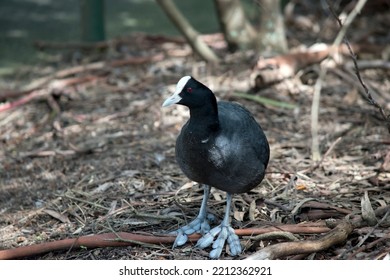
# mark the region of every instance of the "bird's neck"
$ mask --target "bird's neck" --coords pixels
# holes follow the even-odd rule
[[[189,126],[191,130],[195,133],[199,134],[200,137],[205,137],[218,130],[219,128],[219,123],[217,103],[214,99],[210,104],[209,102],[207,106],[203,106],[195,108],[190,108],[190,115]]]

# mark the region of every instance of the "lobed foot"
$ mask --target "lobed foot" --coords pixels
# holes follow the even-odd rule
[[[210,258],[214,259],[218,259],[222,252],[226,240],[229,246],[231,255],[234,256],[239,255],[242,251],[239,239],[235,233],[232,227],[223,223],[222,224],[210,230],[208,233],[198,240],[197,246],[203,249],[213,244],[212,246],[213,250],[210,253]],[[218,236],[215,240],[213,239]]]
[[[202,234],[203,235],[210,231],[210,226],[207,217],[202,217],[198,216],[198,217],[188,224],[188,225],[184,226],[173,232],[177,234],[177,236],[173,245],[173,248],[184,245],[187,241],[188,239],[188,235],[198,232]]]
[[[188,239],[188,235],[193,234],[191,233],[199,232],[203,235],[207,233],[210,229],[209,221],[216,218],[212,215],[207,213],[207,201],[209,197],[210,189],[209,185],[204,185],[204,192],[203,199],[201,205],[198,216],[191,222],[187,225],[173,232],[174,234],[178,234],[173,245],[173,248],[184,245]]]

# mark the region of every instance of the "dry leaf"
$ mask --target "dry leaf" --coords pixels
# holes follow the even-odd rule
[[[223,199],[221,194],[218,192],[212,192],[213,198],[217,201],[222,201],[222,199]]]
[[[383,171],[390,171],[390,152],[388,152],[385,157],[384,161],[381,168],[382,168]]]
[[[108,215],[112,214],[116,209],[117,204],[117,200],[115,200],[110,203],[110,208],[107,214]]]
[[[241,220],[242,222],[245,214],[245,212],[239,211],[234,211],[234,218],[239,221],[241,222]]]
[[[252,200],[249,207],[249,219],[250,221],[254,221],[256,219],[255,216],[256,204],[256,200]]]
[[[91,194],[95,194],[104,192],[111,187],[114,186],[114,183],[110,182],[105,182],[107,183],[104,183],[100,185],[92,191],[91,190]]]
[[[184,185],[179,188],[179,192],[180,191],[188,189],[191,189],[194,185],[195,183],[192,181],[185,183]]]
[[[129,177],[134,177],[132,176],[137,175],[141,172],[137,170],[123,170],[120,175],[122,176]]]
[[[362,216],[365,221],[370,225],[372,226],[376,224],[377,222],[377,220],[369,198],[368,193],[369,192],[365,191],[364,195],[361,200]]]
[[[53,210],[47,209],[45,209],[42,211],[49,215],[56,219],[57,219],[62,222],[65,223],[70,223],[70,221],[68,217],[64,215]]]
[[[140,192],[144,191],[145,187],[145,181],[141,179],[134,179],[132,182],[132,186],[139,192]]]

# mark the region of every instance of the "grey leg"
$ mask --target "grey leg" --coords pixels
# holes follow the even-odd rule
[[[173,245],[173,249],[178,246],[181,246],[186,243],[188,239],[188,235],[199,231],[202,235],[208,232],[210,228],[208,221],[207,210],[207,202],[209,197],[210,191],[210,186],[204,184],[204,193],[203,198],[199,212],[198,216],[191,222],[187,225],[181,228],[174,232],[177,236]]]
[[[230,211],[232,198],[231,194],[227,193],[227,198],[226,211],[222,223],[218,226],[210,230],[208,233],[198,240],[197,245],[201,248],[205,248],[213,244],[213,249],[210,253],[210,258],[215,259],[219,258],[225,243],[227,241],[229,245],[231,254],[233,256],[239,255],[241,252],[241,247],[239,239],[230,225],[229,219],[230,217]],[[218,236],[215,241],[213,239]]]

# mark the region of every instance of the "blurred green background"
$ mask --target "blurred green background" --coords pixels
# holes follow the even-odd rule
[[[0,74],[9,73],[23,65],[31,65],[40,60],[42,54],[33,47],[33,42],[37,40],[68,42],[80,41],[80,0],[57,1],[53,0],[0,0]],[[144,32],[154,34],[179,35],[177,31],[154,0],[105,0],[105,9],[106,37],[108,39],[120,36],[125,36],[134,32]],[[177,6],[198,30],[203,33],[209,33],[218,31],[218,25],[215,15],[213,1],[176,1]]]

